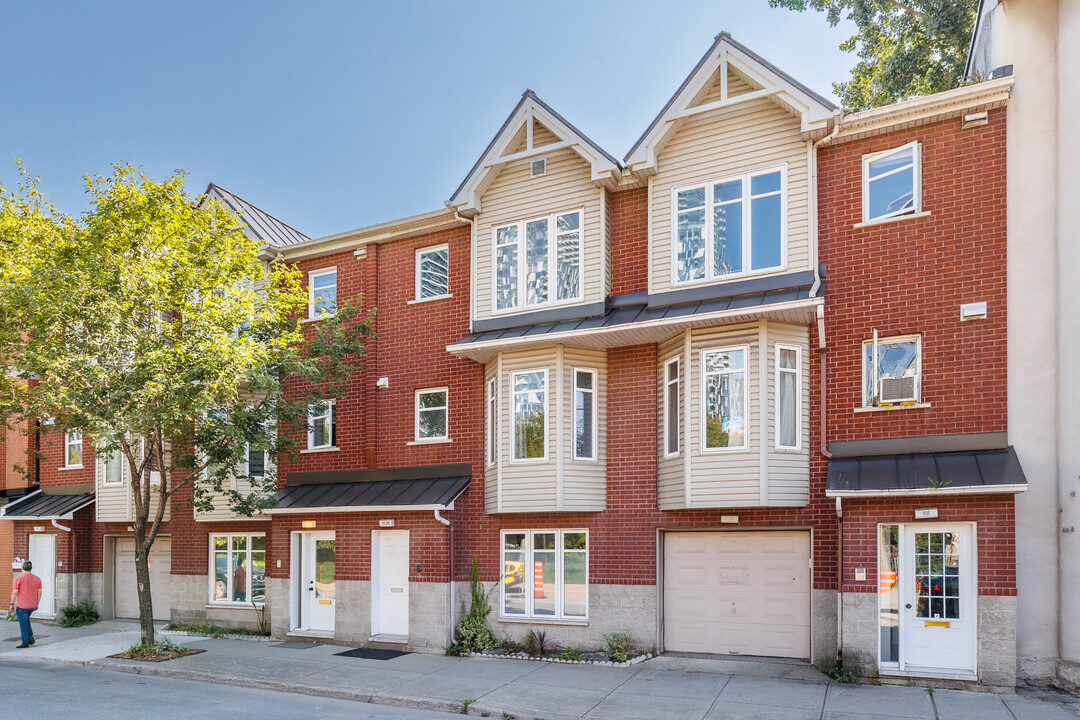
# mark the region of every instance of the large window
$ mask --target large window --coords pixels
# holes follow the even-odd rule
[[[921,338],[917,336],[901,336],[878,339],[875,334],[874,338],[863,342],[863,407],[869,407],[920,403],[921,393]]]
[[[776,380],[775,395],[777,404],[776,413],[776,448],[782,450],[798,450],[800,446],[801,402],[801,348],[777,344],[776,349]]]
[[[250,607],[252,603],[262,605],[265,600],[265,534],[221,534],[210,536],[211,565],[210,570],[210,602],[216,604],[240,605]]]
[[[542,306],[581,299],[582,294],[582,210],[524,221],[494,229],[495,270],[495,309],[504,311]]]
[[[747,449],[748,397],[747,367],[748,346],[702,351],[703,378],[704,382],[702,417],[702,450],[722,450]]]
[[[415,393],[415,440],[418,442],[448,440],[448,387],[419,390]]]
[[[547,369],[512,373],[511,378],[513,396],[512,459],[516,461],[546,459],[546,391]]]
[[[665,364],[664,419],[664,450],[665,456],[674,456],[680,452],[680,357],[669,359]]]
[[[913,142],[899,148],[864,156],[863,161],[863,221],[866,222],[917,213],[921,211],[921,185],[920,146],[918,142]]]
[[[502,590],[500,614],[504,617],[523,617],[562,619],[586,619],[588,609],[588,533],[583,530],[502,531],[502,559],[503,575],[500,583]]]
[[[308,450],[332,448],[336,446],[335,402],[329,399],[311,410],[308,420]]]
[[[337,274],[336,267],[309,272],[309,286],[308,315],[309,319],[317,319],[327,314],[331,314],[335,311],[337,304],[336,300],[337,294]]]
[[[416,251],[416,276],[415,299],[417,301],[441,298],[449,295],[449,252],[447,244],[423,249]]]
[[[65,467],[72,468],[82,467],[83,445],[83,436],[81,430],[72,430],[65,433]]]
[[[785,172],[777,169],[765,172],[718,180],[699,186],[674,191],[674,283],[685,283],[740,275],[782,267],[784,263],[785,224]]]
[[[573,373],[574,377],[574,445],[573,456],[575,460],[596,460],[596,416],[597,412],[596,399],[597,371],[589,369],[575,369]]]

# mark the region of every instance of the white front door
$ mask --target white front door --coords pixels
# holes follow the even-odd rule
[[[904,526],[900,560],[901,607],[900,614],[902,633],[901,652],[902,670],[939,670],[963,672],[975,672],[976,633],[974,529],[971,525],[918,524]]]
[[[293,567],[294,586],[298,592],[297,614],[294,630],[333,633],[335,628],[336,582],[336,553],[335,532],[319,532],[296,533],[293,540],[297,545],[296,562]]]
[[[388,635],[408,637],[409,628],[409,530],[380,531],[372,531],[372,636]]]
[[[33,566],[31,572],[40,578],[42,585],[42,593],[37,612],[43,615],[52,615],[56,613],[55,600],[56,562],[56,534],[30,534],[29,539],[29,558]]]

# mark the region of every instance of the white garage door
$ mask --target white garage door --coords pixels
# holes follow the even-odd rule
[[[115,578],[114,611],[116,618],[139,618],[138,594],[135,570],[135,542],[133,538],[117,538],[115,542]],[[158,536],[152,547],[149,559],[151,594],[155,619],[166,620],[170,619],[171,599],[171,538]]]
[[[676,651],[806,658],[810,655],[810,538],[807,532],[780,531],[776,532],[708,532],[664,533],[664,640],[666,650]]]

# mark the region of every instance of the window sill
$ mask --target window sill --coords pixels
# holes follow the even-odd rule
[[[250,611],[256,609],[260,611],[264,609],[265,605],[258,605],[253,608],[251,603],[207,603],[204,607],[204,609],[226,610],[245,610]]]
[[[82,464],[78,465],[62,466],[56,469],[60,470],[59,471],[84,469],[86,467]]]
[[[700,450],[701,454],[712,455],[727,455],[750,454],[751,450],[747,447],[739,447],[737,448],[703,448]]]
[[[509,465],[540,465],[548,463],[548,459],[546,457],[542,458],[514,459],[510,459],[508,462]]]
[[[892,223],[907,220],[928,217],[932,214],[929,210],[916,213],[901,215],[881,219],[877,219],[861,222],[853,225],[853,229],[857,229]]]
[[[499,616],[497,621],[501,623],[520,624],[552,625],[555,626],[568,626],[589,627],[589,619],[565,619],[542,617],[537,617],[513,616],[509,617]]]
[[[407,305],[421,304],[444,299],[452,298],[454,296],[448,293],[448,294],[433,297],[418,299],[414,299],[406,301]]]
[[[452,439],[448,438],[439,438],[437,439],[430,439],[410,441],[405,444],[408,446],[415,446],[430,445],[447,444],[452,443]]]
[[[931,407],[931,403],[917,403],[915,404],[887,406],[865,407],[855,407],[853,412],[858,413],[888,412],[893,411],[922,409]]]
[[[520,307],[497,309],[493,309],[489,312],[492,318],[549,310],[578,305],[587,304],[587,301],[582,297],[576,297],[576,298],[534,305],[529,305],[525,307]]]
[[[332,447],[315,448],[305,449],[298,452],[301,454],[305,454],[327,452],[331,452],[340,451],[339,447],[334,446]]]
[[[316,317],[307,317],[301,320],[301,323],[304,324],[317,322],[334,316],[334,313],[329,313]]]

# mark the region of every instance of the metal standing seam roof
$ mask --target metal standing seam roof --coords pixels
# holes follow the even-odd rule
[[[256,238],[275,246],[285,246],[294,245],[311,240],[311,238],[242,198],[214,183],[210,183],[205,193],[209,194],[213,190],[217,192],[225,203],[238,215]]]
[[[952,452],[834,458],[829,461],[826,491],[829,496],[857,495],[920,494],[972,494],[992,492],[1021,492],[1026,488],[1027,482],[1014,448],[1010,447],[1001,449]]]
[[[328,512],[391,508],[406,510],[413,508],[446,508],[468,487],[470,480],[468,476],[462,477],[375,481],[347,483],[323,483],[287,486],[274,495],[275,505],[266,512],[273,513],[312,511]]]
[[[0,509],[0,515],[9,519],[44,519],[69,517],[75,512],[95,502],[95,493],[85,493],[62,495],[50,495],[39,490],[22,498],[13,501]]]
[[[749,309],[768,305],[810,299],[811,286],[800,287],[706,300],[697,302],[661,307],[651,307],[646,303],[611,308],[604,315],[554,322],[549,322],[469,334],[457,341],[454,345],[460,346],[489,341],[539,335],[554,332],[566,332],[626,326],[644,322],[730,310]]]

